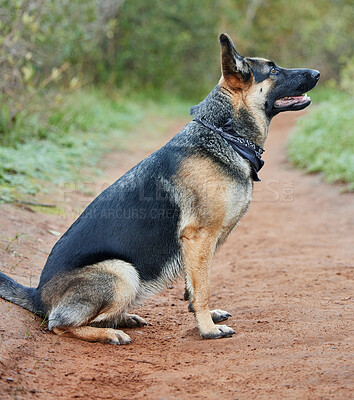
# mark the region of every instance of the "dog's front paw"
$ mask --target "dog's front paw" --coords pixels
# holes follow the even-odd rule
[[[201,332],[201,335],[203,339],[214,339],[227,337],[231,337],[235,332],[234,330],[226,325],[216,325],[212,330],[208,332]]]
[[[232,316],[229,312],[223,310],[217,309],[210,311],[213,322],[216,323],[227,320],[228,318]]]

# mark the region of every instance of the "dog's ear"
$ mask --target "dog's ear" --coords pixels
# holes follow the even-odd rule
[[[222,73],[224,78],[232,87],[237,88],[241,88],[243,84],[249,81],[252,74],[251,69],[249,65],[245,59],[237,52],[235,47],[230,37],[226,34],[221,34],[219,38],[221,46],[221,53]]]

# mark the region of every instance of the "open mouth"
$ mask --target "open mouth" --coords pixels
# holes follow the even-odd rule
[[[274,106],[276,108],[303,108],[303,107],[308,105],[311,103],[311,99],[306,94],[298,96],[289,96],[280,98],[275,101]]]

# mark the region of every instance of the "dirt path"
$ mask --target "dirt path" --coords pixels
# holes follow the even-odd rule
[[[213,341],[201,340],[183,297],[183,283],[179,282],[172,288],[151,299],[137,311],[152,324],[140,330],[127,330],[133,341],[133,345],[117,347],[57,337],[48,331],[38,318],[17,306],[0,299],[0,399],[243,399],[353,399],[353,360],[350,356],[353,328],[353,194],[338,194],[338,188],[321,183],[318,176],[307,176],[290,168],[286,161],[285,150],[286,134],[295,121],[295,114],[278,116],[272,124],[265,155],[266,165],[260,174],[262,182],[255,184],[254,200],[246,217],[214,258],[211,305],[231,312],[233,316],[228,323],[238,333],[232,338]],[[23,284],[35,286],[50,249],[58,238],[48,230],[64,233],[78,211],[92,199],[68,187],[53,198],[43,196],[46,201],[54,201],[62,206],[62,215],[35,213],[26,208],[4,205],[0,207],[0,268]],[[144,150],[110,154],[105,160],[106,173],[95,185],[87,184],[85,188],[97,193],[163,142],[157,139]],[[182,122],[170,128],[168,132],[176,132],[183,126]]]

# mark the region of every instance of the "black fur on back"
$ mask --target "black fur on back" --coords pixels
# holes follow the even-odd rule
[[[133,264],[138,271],[141,279],[146,280],[156,279],[161,273],[161,269],[171,260],[177,257],[178,247],[176,233],[176,229],[179,216],[179,209],[172,197],[163,186],[163,180],[170,180],[178,167],[181,157],[181,149],[176,149],[172,146],[165,146],[133,168],[97,197],[86,209],[57,243],[50,254],[41,276],[40,287],[56,274],[100,262],[109,259],[119,259]]]

